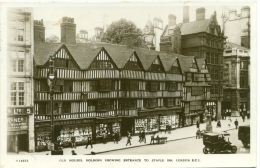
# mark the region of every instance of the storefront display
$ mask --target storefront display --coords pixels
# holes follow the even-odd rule
[[[191,116],[186,116],[185,122],[185,126],[188,126],[192,124],[192,121]]]
[[[108,141],[112,140],[112,136],[114,132],[118,131],[120,135],[121,127],[121,126],[120,122],[114,122],[112,123],[108,123],[102,124],[104,123],[98,124],[96,126],[96,137],[97,141],[102,141],[102,137],[103,133],[106,133],[107,135],[107,139]]]
[[[36,133],[36,150],[38,150],[47,149],[47,145],[51,142],[51,128],[49,127],[45,127],[41,128],[37,128]]]
[[[154,117],[148,117],[140,119],[135,119],[135,133],[140,133],[140,130],[141,132],[144,128],[145,130],[145,132],[150,133],[148,132],[153,132],[158,131],[158,117],[156,116]]]
[[[166,128],[169,129],[174,129],[178,127],[179,125],[179,115],[170,115],[166,116],[160,116],[160,130],[166,130]]]
[[[86,143],[88,136],[91,136],[92,138],[92,129],[91,125],[87,124],[85,125],[75,125],[63,126],[61,130],[60,131],[60,136],[57,137],[57,141],[61,141],[62,144],[66,146],[70,144],[71,142],[71,137],[74,136],[75,136],[76,140],[76,143]]]

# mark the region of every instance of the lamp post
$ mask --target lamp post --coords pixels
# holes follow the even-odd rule
[[[50,93],[51,109],[51,142],[54,148],[54,130],[53,113],[53,101],[54,87],[56,83],[56,77],[54,67],[54,63],[53,56],[54,55],[50,54],[49,65],[48,80],[48,84],[50,88],[49,94]]]

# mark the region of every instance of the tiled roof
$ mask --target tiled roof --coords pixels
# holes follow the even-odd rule
[[[198,58],[200,59],[196,59],[197,64],[199,69],[200,72],[201,70],[201,69],[205,61],[205,59],[203,58]]]
[[[206,32],[207,29],[209,25],[210,21],[210,19],[206,19],[204,20],[196,21],[184,23],[181,24],[181,29],[180,27],[181,33],[181,35],[185,35],[197,33],[202,32]]]
[[[172,66],[174,62],[177,58],[175,55],[175,54],[160,53],[160,57],[163,64],[164,68],[166,72],[169,71]]]
[[[146,49],[139,48],[135,48],[137,55],[138,55],[141,62],[145,70],[148,70],[151,65],[156,58],[159,54],[160,52],[155,51]]]
[[[229,49],[235,48],[245,50],[251,50],[248,48],[244,47],[240,45],[234,44],[236,43],[227,42],[226,44],[226,48],[225,49],[231,48]]]
[[[189,69],[191,65],[194,58],[194,56],[190,56],[176,55],[179,59],[182,71],[182,72],[186,72],[190,70]]]
[[[39,42],[35,42],[34,45],[34,59],[36,64],[39,65],[44,65],[48,60],[51,53],[53,53],[53,52],[58,50],[63,44],[64,43],[51,43]]]

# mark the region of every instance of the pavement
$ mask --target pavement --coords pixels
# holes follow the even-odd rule
[[[132,148],[141,147],[146,145],[150,145],[151,135],[147,134],[146,135],[146,143],[142,142],[142,143],[138,142],[140,137],[136,136],[132,136],[131,143],[131,145],[126,146],[127,139],[126,137],[122,137],[122,139],[117,143],[119,144],[114,144],[114,142],[109,142],[106,144],[101,143],[99,144],[93,144],[93,148],[92,149],[89,145],[87,149],[86,150],[85,145],[74,148],[73,149],[68,147],[67,148],[63,148],[63,155],[71,155],[71,151],[74,150],[77,154],[78,155],[91,155],[91,153],[99,154],[114,151],[127,149]],[[195,137],[197,129],[196,125],[192,125],[194,126],[190,126],[176,129],[171,131],[171,133],[160,132],[157,134],[161,137],[167,137],[167,141],[175,141]],[[227,120],[220,120],[221,122],[221,126],[220,128],[216,128],[217,122],[213,121],[212,124],[212,128],[213,132],[216,132],[227,131],[235,129],[234,121],[237,119],[239,124],[239,126],[246,125],[250,125],[250,119],[245,119],[244,123],[241,117],[231,117],[232,122],[230,123],[227,116]],[[45,151],[41,152],[36,152],[32,153],[24,152],[19,152],[19,155],[50,155],[50,151]],[[200,126],[200,130],[206,130],[206,123],[201,123]],[[8,153],[8,155],[18,155],[15,153]],[[230,126],[227,125],[230,124]]]

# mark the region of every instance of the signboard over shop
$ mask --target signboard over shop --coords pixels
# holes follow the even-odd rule
[[[7,114],[10,115],[29,115],[33,113],[33,108],[31,107],[18,107],[20,108],[14,107],[16,108],[12,107],[8,107],[7,110]]]
[[[7,126],[8,130],[9,130],[16,129],[14,130],[21,129],[28,129],[28,117],[26,116],[15,116],[13,117],[7,117]]]
[[[54,125],[70,125],[79,124],[92,123],[93,121],[94,120],[90,120],[82,119],[81,120],[79,119],[77,120],[71,120],[59,121],[61,120],[57,121],[54,121]],[[35,126],[38,127],[50,126],[51,124],[51,122],[49,121],[45,122],[43,122],[35,123]]]

